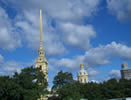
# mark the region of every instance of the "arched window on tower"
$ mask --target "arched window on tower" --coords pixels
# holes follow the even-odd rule
[[[81,78],[81,82],[82,84],[82,80]]]
[[[42,65],[40,65],[40,70],[42,70]]]
[[[44,53],[42,52],[41,50],[39,53],[40,55]]]
[[[84,79],[84,83],[86,83],[86,79]]]

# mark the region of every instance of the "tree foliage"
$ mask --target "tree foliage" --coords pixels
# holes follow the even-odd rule
[[[60,100],[80,100],[80,98],[87,98],[89,100],[106,100],[114,98],[120,98],[131,97],[131,80],[127,80],[121,79],[119,81],[115,79],[111,79],[102,83],[96,83],[90,82],[86,84],[82,84],[78,82],[75,81],[71,82],[68,80],[68,75],[66,76],[61,70],[56,77],[54,79],[54,84],[55,82],[54,86],[57,86],[62,88],[58,88],[56,92],[60,95],[59,96]],[[68,73],[68,74],[70,73],[66,72],[64,73]]]
[[[28,67],[30,68],[26,68],[21,71],[21,73],[19,73],[15,72],[13,77],[5,76],[0,76],[0,100],[37,100],[40,96],[41,94],[44,95],[46,91],[47,83],[47,82],[44,77],[44,74],[38,69],[32,68],[34,67]]]
[[[61,71],[59,72],[58,73],[54,78],[53,83],[54,84],[53,89],[57,89],[61,88],[65,85],[69,83],[72,83],[73,81],[73,77],[71,73]]]
[[[60,100],[71,100],[69,99],[74,100],[80,100],[81,97],[82,99],[83,95],[79,92],[81,91],[81,87],[79,83],[77,83],[73,84],[75,83],[71,84],[69,83],[63,86],[63,87],[59,89],[57,93],[59,94],[59,96]]]

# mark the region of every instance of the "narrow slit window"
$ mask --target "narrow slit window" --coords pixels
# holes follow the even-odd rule
[[[84,79],[84,83],[86,83],[86,79]]]
[[[42,70],[42,66],[40,64],[40,70]]]

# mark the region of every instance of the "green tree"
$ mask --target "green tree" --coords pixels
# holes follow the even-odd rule
[[[105,97],[109,99],[114,98],[120,98],[121,96],[121,94],[118,88],[117,89],[119,82],[115,79],[112,79],[108,80],[108,81],[103,83],[102,89],[103,93],[105,96]]]
[[[121,89],[118,90],[120,90],[123,97],[131,97],[131,80],[120,79],[122,80],[119,81],[119,86],[117,87]]]
[[[59,71],[61,72],[57,72],[59,73],[54,77],[53,84],[54,84],[53,89],[59,90],[58,89],[63,87],[65,85],[69,83],[73,83],[74,82],[73,77],[71,73],[67,72]]]
[[[90,82],[92,83],[84,84],[82,86],[81,92],[84,96],[84,98],[88,98],[88,100],[103,100],[104,98],[104,97],[101,90],[101,84]]]
[[[47,90],[45,89],[47,89],[47,85],[48,85],[44,75],[40,70],[41,69],[37,69],[32,67],[27,67],[29,68],[22,69],[21,73],[19,74],[16,72],[13,78],[14,78],[15,82],[21,86],[23,90],[23,94],[24,100],[34,100],[38,99],[38,98],[42,93],[42,95],[46,94]]]
[[[34,67],[28,67],[30,68],[26,68],[22,69],[21,73],[19,73],[15,72],[14,76],[12,78],[8,76],[6,76],[0,77],[0,100],[36,100],[41,96],[39,95],[43,95],[46,94],[47,90],[46,91],[47,87],[47,82],[45,78],[44,79],[44,74],[39,70],[41,69],[32,68]]]
[[[81,100],[79,99],[83,97],[83,96],[80,92],[81,86],[82,85],[76,82],[72,84],[69,83],[63,86],[63,87],[58,90],[58,92],[60,100]]]
[[[22,100],[21,93],[22,93],[22,89],[19,85],[15,83],[13,79],[8,76],[0,76],[0,100]]]

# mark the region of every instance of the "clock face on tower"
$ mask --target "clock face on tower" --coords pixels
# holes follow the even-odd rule
[[[39,61],[42,62],[43,60],[43,58],[40,58]]]

